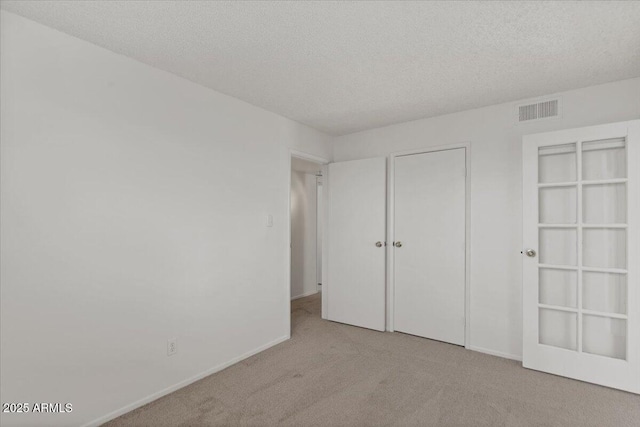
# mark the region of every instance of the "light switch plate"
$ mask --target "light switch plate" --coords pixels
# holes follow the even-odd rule
[[[172,338],[167,341],[167,356],[169,356],[173,355],[177,353],[177,338]]]

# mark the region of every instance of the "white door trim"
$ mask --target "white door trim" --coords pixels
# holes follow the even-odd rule
[[[285,306],[285,313],[287,336],[287,340],[291,335],[291,316],[290,312],[291,308],[291,249],[290,245],[291,239],[291,211],[290,207],[291,201],[291,161],[292,157],[308,160],[322,165],[322,169],[323,175],[326,175],[326,165],[330,162],[327,159],[308,153],[288,148],[286,162],[286,179],[285,184],[286,191],[285,228],[284,232],[285,236],[284,242],[285,264],[285,287],[286,296],[285,301],[289,301]],[[324,312],[326,309],[325,292],[322,293],[322,301],[323,319],[325,316]],[[326,252],[325,251],[326,245],[323,244],[323,278],[324,276],[324,268]],[[326,191],[323,191],[323,196],[326,201]],[[325,222],[323,230],[327,229]]]
[[[470,347],[470,250],[470,236],[471,213],[470,209],[471,169],[471,142],[462,142],[460,143],[448,144],[391,153],[389,156],[387,198],[387,314],[387,331],[394,332],[393,320],[394,316],[394,293],[395,289],[394,276],[394,253],[393,249],[394,235],[394,170],[396,157],[464,148],[466,172],[465,183],[465,349]]]
[[[324,225],[324,196],[323,177],[316,177],[316,291],[321,291],[322,289],[321,284],[323,280],[322,277],[322,249],[323,247],[322,242],[323,238],[322,227],[320,227],[320,233],[318,230],[320,224]]]

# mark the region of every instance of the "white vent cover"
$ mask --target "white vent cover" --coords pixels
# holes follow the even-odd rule
[[[521,122],[544,119],[549,118],[558,117],[560,113],[560,99],[551,99],[533,103],[521,105],[518,106],[518,121]]]

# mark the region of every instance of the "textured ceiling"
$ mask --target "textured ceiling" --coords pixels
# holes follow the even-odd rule
[[[640,76],[640,2],[304,2],[42,1],[26,2],[2,1],[2,8],[298,121],[335,135],[596,84]]]

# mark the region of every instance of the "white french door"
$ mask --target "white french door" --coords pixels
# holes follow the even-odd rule
[[[640,229],[640,120],[524,136],[523,141],[523,244],[523,363],[525,367],[633,392],[640,393]]]
[[[394,295],[393,330],[460,345],[465,344],[466,207],[466,148],[456,148],[424,153],[397,156],[394,160],[394,269]]]
[[[330,320],[381,331],[385,330],[385,258],[386,212],[386,158],[374,158],[370,159],[331,163],[328,168],[328,185],[325,190],[328,194],[328,239],[324,243],[327,247],[327,277],[323,286],[323,292],[327,292],[327,318]]]

